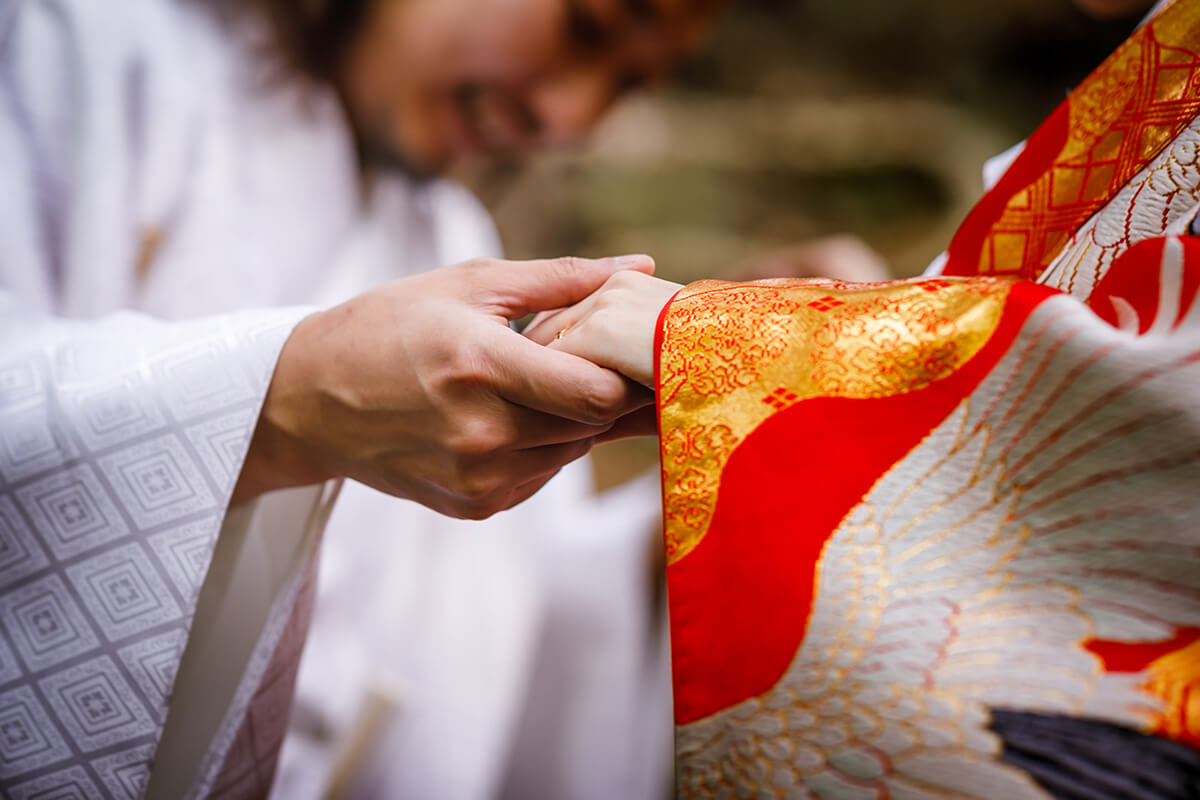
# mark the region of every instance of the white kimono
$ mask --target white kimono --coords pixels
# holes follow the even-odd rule
[[[227,506],[279,350],[294,324],[310,312],[381,281],[499,250],[492,224],[471,196],[452,185],[384,181],[365,207],[360,201],[353,149],[338,104],[327,94],[264,83],[249,54],[254,43],[218,26],[202,4],[152,0],[0,0],[0,467],[0,785],[11,797],[264,796],[274,775],[312,600],[317,550],[337,486],[278,492],[232,512]],[[325,541],[328,569],[297,722],[334,733],[289,745],[276,796],[318,794],[329,775],[338,735],[353,728],[363,702],[380,683],[400,686],[396,706],[375,729],[383,739],[356,763],[360,794],[471,798],[548,791],[558,796],[635,797],[657,794],[672,747],[665,655],[640,602],[652,594],[647,556],[654,531],[652,502],[613,502],[613,518],[591,509],[585,471],[570,470],[526,506],[482,524],[456,523],[417,506],[348,485]]]

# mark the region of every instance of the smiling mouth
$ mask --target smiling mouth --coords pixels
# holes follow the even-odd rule
[[[473,84],[458,88],[453,95],[455,122],[467,151],[488,155],[510,155],[526,151],[536,140],[541,129],[540,121],[527,106],[505,90]]]

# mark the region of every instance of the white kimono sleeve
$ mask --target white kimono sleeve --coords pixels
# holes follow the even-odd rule
[[[64,221],[96,198],[80,198],[77,190],[120,197],[121,170],[112,171],[116,187],[81,180],[80,129],[79,64],[72,61],[71,28],[83,16],[122,17],[117,4],[19,1],[0,3],[0,316],[0,785],[6,796],[133,797],[142,794],[166,715],[174,677],[196,608],[197,599],[280,349],[293,327],[310,309],[250,311],[171,324],[121,310],[104,314],[105,293],[122,294],[133,274],[133,245],[87,252],[86,243]]]

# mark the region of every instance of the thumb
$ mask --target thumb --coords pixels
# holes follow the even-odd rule
[[[496,261],[489,264],[490,268],[480,287],[496,312],[511,321],[527,314],[567,307],[579,302],[601,287],[613,274],[625,270],[634,270],[651,275],[654,270],[654,259],[645,255],[628,255],[601,259],[587,259],[571,257],[521,262],[509,261]]]

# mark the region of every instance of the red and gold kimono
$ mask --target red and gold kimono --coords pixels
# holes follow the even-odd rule
[[[880,284],[791,281],[692,284],[675,297],[659,320],[657,369],[676,724],[678,793],[683,797],[959,798],[1200,798],[1200,240],[1187,234],[1200,200],[1200,2],[1177,0],[1131,38],[1076,90],[1034,136],[1001,181],[980,201],[950,245],[942,277]]]

